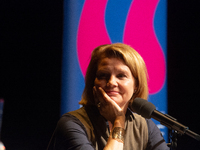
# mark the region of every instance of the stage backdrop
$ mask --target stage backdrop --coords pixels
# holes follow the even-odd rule
[[[167,56],[167,12],[167,0],[64,0],[64,22],[63,45],[62,76],[62,90],[61,115],[65,113],[79,108],[80,107],[78,103],[80,101],[82,92],[84,88],[84,77],[90,58],[91,51],[96,47],[102,44],[108,44],[117,42],[121,42],[130,45],[141,54],[147,66],[149,78],[149,96],[148,101],[152,102],[160,112],[167,113]],[[167,128],[161,125],[156,121],[154,120],[160,129],[166,141],[167,139]]]

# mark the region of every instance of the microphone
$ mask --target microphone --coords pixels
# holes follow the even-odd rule
[[[140,98],[135,98],[132,104],[132,107],[133,111],[145,118],[149,119],[152,118],[158,121],[162,124],[169,128],[170,129],[176,130],[178,133],[183,134],[189,135],[191,137],[199,141],[200,141],[200,135],[197,134],[193,132],[186,126],[185,126],[178,122],[177,121],[176,119],[167,114],[164,114],[156,110],[156,108],[152,103],[147,101],[147,100]]]

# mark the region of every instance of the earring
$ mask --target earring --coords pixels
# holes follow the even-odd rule
[[[97,105],[98,109],[99,108],[101,107],[101,103],[99,102]]]

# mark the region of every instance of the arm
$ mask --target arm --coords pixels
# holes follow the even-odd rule
[[[124,123],[123,118],[120,118],[120,117],[114,121],[114,125],[110,134],[109,139],[108,138],[107,144],[104,149],[105,150],[123,150],[123,137],[121,138],[116,137],[115,135],[122,134],[120,135],[124,136]]]
[[[125,119],[125,115],[124,110],[117,105],[105,92],[100,86],[98,89],[95,86],[94,88],[94,95],[97,101],[96,103],[101,103],[101,106],[98,107],[100,114],[107,120],[111,123],[110,127],[112,128],[109,138],[105,147],[104,146],[104,150],[123,150],[123,140],[114,136],[117,134],[120,134],[120,136],[125,136],[123,135],[124,133]],[[121,130],[118,130],[119,129]],[[123,132],[120,132],[121,131]]]
[[[87,133],[82,123],[75,117],[69,114],[68,114],[64,116],[59,120],[59,121],[56,128],[55,135],[54,146],[54,150],[77,150],[81,149],[90,150],[95,150],[95,149],[92,144],[88,139],[87,137]]]
[[[81,149],[86,150],[93,150],[95,149],[91,142],[88,139],[87,133],[84,126],[83,125],[77,118],[69,114],[62,116],[57,125],[56,130],[54,137],[55,137],[54,144],[54,150],[77,150]],[[114,102],[113,101],[109,101],[105,103],[104,107],[99,108],[101,115],[111,122],[112,126],[111,134],[110,135],[106,145],[103,150],[114,150],[112,149],[119,150],[123,150],[123,140],[120,140],[120,138],[113,138],[113,134],[115,133],[119,133],[119,130],[115,131],[115,127],[120,127],[120,129],[124,130],[125,120],[125,115],[121,108]]]
[[[79,149],[88,150],[95,150],[94,145],[88,139],[87,133],[85,128],[83,124],[75,117],[74,116],[69,114],[65,114],[65,115],[61,117],[61,118],[58,122],[53,138],[49,145],[48,150],[81,150]],[[112,149],[116,149],[116,150],[121,147],[122,147],[123,150],[123,143],[120,141],[115,140],[110,136],[107,143],[106,147],[103,149],[107,150]],[[121,126],[121,121],[117,119],[115,122],[115,126]],[[114,146],[112,147],[108,146],[110,145]]]

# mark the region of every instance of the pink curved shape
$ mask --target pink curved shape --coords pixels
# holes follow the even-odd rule
[[[126,23],[124,34],[124,43],[131,45],[134,49],[138,51],[143,58],[146,64],[148,72],[149,78],[149,94],[153,94],[157,92],[161,89],[164,84],[166,72],[165,67],[165,59],[161,46],[160,46],[155,34],[154,31],[153,23],[155,10],[159,0],[134,0],[130,8],[128,16]]]
[[[110,44],[111,42],[108,35],[105,25],[104,15],[107,2],[107,0],[102,0],[98,1],[94,0],[86,0],[83,8],[82,13],[80,20],[78,32],[77,42],[77,46],[79,62],[83,75],[85,75],[87,67],[88,66],[92,50],[98,46],[102,44]]]

